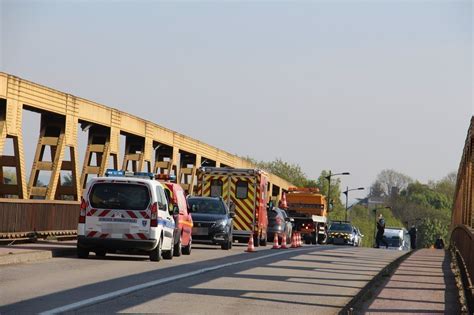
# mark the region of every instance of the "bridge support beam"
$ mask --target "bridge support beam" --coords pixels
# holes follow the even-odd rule
[[[29,198],[38,199],[55,200],[57,187],[60,180],[60,174],[63,169],[63,160],[65,144],[65,117],[48,114],[41,114],[41,122],[40,133],[29,180],[28,191]],[[46,185],[40,187],[40,172],[50,172],[49,181]],[[50,149],[51,161],[45,160],[45,150]],[[71,170],[72,167],[67,162],[64,166]],[[75,154],[73,150],[73,156]]]
[[[197,184],[196,179],[197,172],[197,168],[201,165],[201,156],[187,152],[182,151],[180,155],[180,165],[178,179],[178,183],[180,183],[184,190],[189,194],[193,194],[195,190],[195,184]]]
[[[131,135],[126,135],[126,145],[123,164],[122,166],[122,170],[128,170],[129,162],[131,163],[132,171],[135,172],[139,172],[143,171],[145,164],[146,166],[146,171],[151,173],[151,163],[150,159],[145,159],[145,138]]]
[[[84,190],[88,181],[88,177],[92,175],[99,176],[104,176],[106,170],[109,166],[109,158],[112,157],[112,165],[110,167],[115,169],[119,169],[117,153],[111,153],[111,135],[110,128],[84,123],[82,123],[83,129],[88,129],[88,140],[82,172],[81,179],[81,186]]]

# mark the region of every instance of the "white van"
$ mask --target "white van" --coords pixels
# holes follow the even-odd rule
[[[388,244],[388,248],[390,249],[401,250],[410,250],[410,237],[406,229],[404,228],[400,228],[388,227],[390,228],[385,228],[384,235],[385,240]]]
[[[77,253],[79,258],[87,258],[90,251],[95,252],[97,256],[105,256],[107,252],[116,252],[147,253],[152,261],[159,261],[162,257],[166,259],[172,259],[174,246],[172,244],[175,223],[172,216],[168,209],[168,202],[165,196],[163,184],[154,179],[153,173],[135,173],[112,170],[107,170],[106,177],[95,178],[90,181],[84,191],[84,195],[81,201],[78,231]]]

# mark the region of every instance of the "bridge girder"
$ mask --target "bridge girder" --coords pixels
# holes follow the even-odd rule
[[[103,176],[107,167],[119,169],[120,135],[126,137],[122,169],[127,169],[129,165],[135,171],[150,171],[175,174],[185,189],[191,194],[196,183],[196,170],[200,165],[225,166],[239,168],[253,168],[254,166],[246,160],[204,143],[127,113],[68,94],[64,93],[0,72],[0,155],[0,184],[3,192],[8,190],[8,194],[0,197],[13,196],[20,199],[39,198],[53,200],[72,198],[77,201],[81,195],[89,176]],[[26,170],[23,146],[22,115],[24,109],[41,113],[41,128],[29,182],[26,182]],[[88,130],[88,140],[84,162],[80,167],[78,157],[78,125]],[[5,185],[2,170],[2,166],[15,167],[17,181],[16,185]],[[277,187],[280,195],[282,190],[287,190],[291,184],[275,175],[270,174],[269,182]],[[46,187],[37,187],[39,171],[48,171],[52,173]],[[13,157],[3,155],[5,139],[12,139],[15,148]],[[67,187],[61,182],[61,171],[71,172],[71,182]],[[51,148],[51,161],[43,161],[45,148]],[[69,152],[70,160],[64,161],[64,152]],[[55,135],[48,134],[48,130],[56,130]],[[109,166],[109,158],[113,160]]]

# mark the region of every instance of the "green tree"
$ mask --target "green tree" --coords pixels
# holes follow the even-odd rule
[[[316,187],[316,181],[308,179],[306,175],[298,164],[288,163],[279,158],[271,162],[259,161],[249,157],[244,158],[256,166],[256,167],[278,176],[284,179],[298,187]]]

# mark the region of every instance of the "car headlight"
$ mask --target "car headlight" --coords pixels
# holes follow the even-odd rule
[[[227,220],[223,219],[224,220],[219,220],[214,223],[214,227],[217,228],[225,228],[227,224]]]

